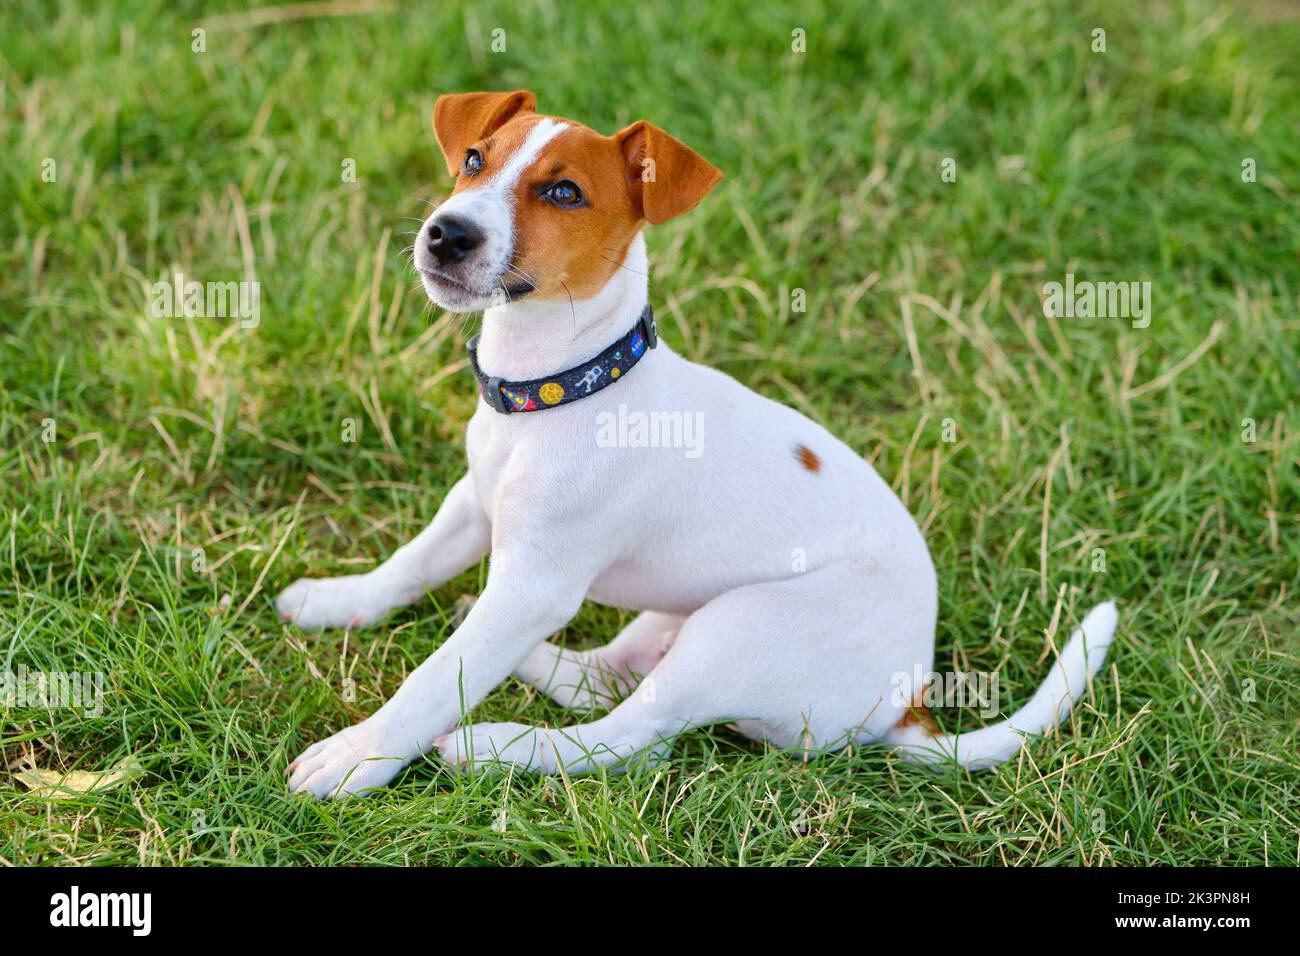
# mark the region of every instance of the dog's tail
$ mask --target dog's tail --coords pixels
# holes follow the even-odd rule
[[[900,723],[886,735],[885,742],[894,745],[905,759],[920,763],[941,763],[953,761],[970,769],[983,769],[1009,760],[1022,746],[1025,734],[1039,734],[1062,721],[1085,690],[1088,677],[1101,668],[1117,624],[1118,614],[1114,601],[1107,601],[1091,610],[1060,652],[1050,674],[1027,704],[1008,719],[993,725],[961,734],[939,734],[932,720],[917,720],[916,713],[920,708],[909,709]]]

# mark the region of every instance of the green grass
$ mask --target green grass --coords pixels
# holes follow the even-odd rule
[[[22,707],[3,712],[0,758],[60,769],[99,769],[134,755],[143,772],[120,788],[54,803],[28,793],[0,767],[0,864],[105,863],[1296,864],[1300,853],[1297,729],[1300,724],[1300,325],[1299,22],[1289,7],[1106,3],[883,3],[855,15],[725,0],[661,5],[433,4],[256,26],[210,23],[205,54],[191,52],[191,29],[218,4],[3,5],[0,54],[0,670],[104,672],[105,715]],[[481,587],[482,568],[371,631],[303,635],[279,622],[269,598],[297,576],[347,573],[381,560],[425,524],[463,468],[463,429],[476,403],[463,352],[476,321],[431,310],[401,256],[426,202],[449,187],[428,119],[440,91],[533,88],[543,109],[610,131],[645,116],[696,147],[729,177],[690,217],[649,232],[653,300],[671,345],[828,425],[892,481],[926,531],[940,576],[939,668],[997,670],[1015,707],[1045,675],[1048,629],[1109,595],[1123,602],[1119,639],[1087,707],[1007,767],[979,774],[911,767],[874,748],[808,762],[752,744],[724,727],[686,736],[669,766],[624,777],[459,779],[428,758],[370,800],[322,805],[286,795],[283,767],[303,746],[372,712],[448,634],[451,605]],[[175,266],[203,281],[240,279],[250,259],[263,288],[261,326],[151,317],[147,289]],[[1070,271],[1082,279],[1152,282],[1153,322],[1045,317],[1040,288]],[[510,680],[479,708],[480,719],[564,723],[560,709]],[[578,647],[610,638],[625,616],[587,606],[564,635]],[[944,727],[977,725],[974,712],[942,711]],[[790,52],[792,28],[807,30],[807,53]],[[1095,26],[1107,29],[1107,52],[1088,49]],[[506,28],[507,52],[490,51],[492,28]],[[340,440],[345,418],[361,424],[357,443]],[[957,182],[940,179],[942,158],[957,159]],[[806,290],[807,312],[790,310],[791,289]],[[1257,182],[1241,181],[1242,158],[1257,161]]]

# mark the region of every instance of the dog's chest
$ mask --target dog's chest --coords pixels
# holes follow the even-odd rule
[[[538,494],[546,493],[547,489],[567,487],[565,473],[573,466],[575,439],[571,427],[562,427],[563,412],[544,411],[535,414],[554,416],[548,422],[528,421],[526,415],[501,415],[483,406],[470,421],[466,435],[466,448],[470,476],[480,506],[494,524],[503,517],[501,506],[510,489],[530,488]]]
[[[497,422],[489,419],[481,409],[472,418],[466,431],[466,447],[470,476],[481,508],[491,518],[494,514],[515,443],[511,434]]]

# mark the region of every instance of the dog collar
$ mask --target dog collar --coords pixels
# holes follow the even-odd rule
[[[478,334],[471,338],[467,345],[473,371],[484,401],[501,414],[542,410],[578,401],[616,382],[640,361],[647,350],[657,346],[657,330],[651,306],[647,303],[637,322],[630,331],[592,359],[553,375],[524,381],[510,381],[483,373],[477,359]]]

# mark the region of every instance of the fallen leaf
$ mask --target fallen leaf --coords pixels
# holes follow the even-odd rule
[[[105,771],[72,771],[64,773],[32,767],[16,772],[15,777],[35,795],[46,799],[63,799],[90,792],[101,792],[117,786],[136,775],[142,769],[134,757],[126,757]]]

